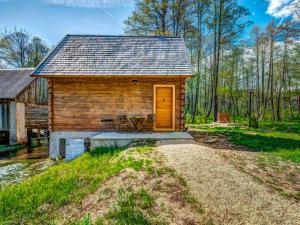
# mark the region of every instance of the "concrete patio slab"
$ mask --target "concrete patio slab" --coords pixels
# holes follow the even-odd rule
[[[156,140],[175,139],[193,139],[193,137],[189,134],[185,132],[147,132],[139,133],[141,132],[133,133],[111,132],[101,132],[103,133],[99,133],[91,138],[91,140],[102,139],[100,140],[107,139],[120,139],[118,140],[125,139],[132,139],[136,140],[140,139],[145,140],[145,139],[152,140]]]
[[[107,147],[114,146],[121,147],[126,146],[133,142],[141,141],[146,140],[153,140],[157,141],[162,140],[193,140],[193,137],[189,134],[185,132],[143,132],[141,133],[125,132],[66,132],[51,132],[50,136],[50,140],[49,147],[50,158],[54,159],[59,156],[59,147],[60,139],[66,139],[66,155],[69,158],[75,158],[72,156],[78,156],[79,152],[82,155],[84,148],[82,144],[85,138],[90,138],[90,148],[99,147]]]
[[[189,134],[185,132],[154,132],[144,133],[146,132],[140,133],[130,133],[108,132],[102,132],[90,138],[91,143],[91,147],[116,146],[120,147],[125,146],[133,142],[141,141],[146,140],[176,140],[189,139],[193,139],[193,137]]]

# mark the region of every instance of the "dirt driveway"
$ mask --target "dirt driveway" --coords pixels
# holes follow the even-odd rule
[[[167,165],[173,167],[187,180],[192,192],[199,200],[202,204],[205,211],[213,220],[214,224],[226,225],[230,224],[235,225],[239,224],[264,225],[287,225],[285,224],[293,225],[300,224],[300,204],[293,200],[284,197],[255,180],[248,175],[239,171],[220,156],[215,149],[192,142],[180,142],[176,143],[172,142],[160,142],[157,148],[165,157]]]

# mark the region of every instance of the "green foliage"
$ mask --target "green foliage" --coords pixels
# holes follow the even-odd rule
[[[138,146],[136,147],[136,151],[139,153],[148,153],[152,151],[153,149],[154,143],[152,142],[147,141],[145,145]]]
[[[92,225],[92,223],[90,215],[89,214],[87,215],[80,221],[78,223],[74,223],[74,225]]]
[[[37,37],[32,37],[30,33],[23,29],[18,29],[16,28],[12,30],[6,30],[1,31],[0,36],[0,59],[12,66],[17,67],[36,67],[45,56],[49,50],[48,46],[45,43],[41,38]]]
[[[259,125],[261,129],[272,131],[280,131],[290,133],[295,133],[300,134],[300,121],[295,120],[295,121],[280,122],[268,121],[263,121],[259,122]]]
[[[188,126],[193,127],[194,125],[203,124],[208,124],[213,122],[213,118],[211,115],[209,118],[205,118],[207,117],[203,115],[196,115],[194,124],[193,122],[192,124],[192,115],[190,113],[186,113],[185,117],[185,121]],[[248,118],[243,117],[238,115],[235,115],[235,116],[231,114],[231,121],[242,125],[248,125],[249,123],[249,122]]]
[[[118,158],[123,148],[97,148],[70,162],[57,165],[50,168],[46,171],[34,177],[30,178],[19,184],[7,187],[1,190],[0,195],[0,224],[6,223],[13,224],[17,224],[23,221],[31,221],[32,223],[41,224],[49,223],[53,219],[56,210],[66,204],[79,201],[87,194],[96,190],[100,183],[119,172],[126,167],[139,168],[141,163],[132,159],[131,160]]]
[[[194,205],[198,203],[197,199],[188,193],[184,193],[183,198],[187,203],[192,204]]]
[[[92,222],[92,220],[90,214],[87,214],[87,215],[83,217],[80,221],[76,222],[68,221],[68,223],[66,224],[71,225],[104,225],[104,222],[102,218],[98,218],[96,221]]]
[[[224,128],[217,127],[217,128],[200,127],[205,131],[215,133],[219,133],[224,134],[228,136],[230,141],[235,144],[245,146],[250,149],[256,151],[267,152],[285,159],[300,163],[300,131],[298,123],[274,123],[273,125],[269,122],[263,122],[260,129],[232,127]],[[283,127],[289,126],[291,129],[286,132]]]
[[[0,152],[14,152],[18,150],[19,149],[24,147],[25,146],[20,144],[16,144],[14,145],[0,145]]]
[[[203,124],[209,123],[213,122],[213,118],[212,117],[206,118],[206,116],[200,115],[195,116],[195,122],[193,123],[192,120],[192,115],[190,113],[186,113],[185,118],[186,125],[187,124]]]
[[[148,192],[142,189],[137,192],[132,191],[126,192],[122,190],[119,191],[119,196],[116,205],[110,210],[109,214],[109,218],[114,220],[116,224],[120,224],[129,225],[133,224],[138,225],[150,225],[151,223],[150,219],[145,215],[141,209],[148,209],[152,207],[153,203],[153,199]]]
[[[258,128],[259,126],[258,119],[256,117],[252,116],[249,120],[249,127],[254,128]]]
[[[188,26],[190,26],[192,21],[188,20],[188,16],[189,10],[191,6],[191,2],[187,0],[182,0],[178,5],[178,1],[158,0],[143,0],[139,1],[136,1],[135,9],[130,17],[125,20],[125,32],[130,34],[141,35],[148,35],[150,34],[155,35],[173,35],[177,36]],[[174,16],[176,13],[176,20],[174,20]],[[171,23],[171,19],[173,22]]]

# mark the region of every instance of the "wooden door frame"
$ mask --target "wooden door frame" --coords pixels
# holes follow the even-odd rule
[[[156,115],[156,88],[159,87],[171,87],[172,89],[172,128],[157,128],[155,127],[156,123],[155,121],[154,126],[154,130],[157,131],[175,131],[175,95],[175,84],[170,84],[166,85],[162,84],[155,84],[153,87],[153,114]]]

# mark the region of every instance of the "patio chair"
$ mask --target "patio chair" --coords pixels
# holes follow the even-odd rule
[[[131,126],[129,121],[127,117],[127,115],[117,115],[117,129],[118,133],[120,131],[127,131],[131,130]]]
[[[155,118],[156,120],[155,114],[148,114],[147,116],[146,123],[144,125],[145,130],[148,131],[152,131],[154,130]]]
[[[106,131],[114,131],[115,129],[115,122],[113,118],[109,117],[104,117],[100,120],[101,122],[100,129]]]

